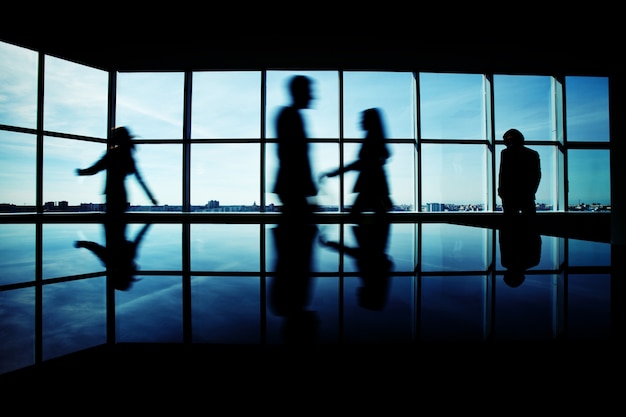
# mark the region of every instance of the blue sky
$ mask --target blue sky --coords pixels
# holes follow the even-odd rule
[[[288,103],[286,81],[296,73],[308,75],[314,80],[312,108],[304,111],[310,138],[325,140],[363,138],[358,122],[360,112],[369,106],[382,108],[393,154],[386,167],[395,204],[411,204],[415,201],[416,169],[421,169],[423,203],[480,203],[486,201],[490,173],[487,168],[492,156],[483,145],[453,144],[422,144],[421,164],[416,164],[413,142],[418,130],[423,139],[482,140],[489,136],[485,101],[488,91],[482,74],[420,73],[416,81],[411,72],[343,72],[343,95],[339,95],[339,73],[335,71],[267,71],[265,98],[261,96],[262,71],[193,72],[191,140],[191,205],[201,205],[216,199],[223,205],[261,203],[259,175],[264,171],[266,192],[271,190],[276,164],[274,144],[263,150],[257,142],[264,126],[266,138],[274,139],[273,121],[279,107]],[[184,73],[178,72],[117,74],[116,124],[128,126],[139,139],[153,142],[137,146],[136,159],[144,178],[161,204],[182,205],[182,145],[154,143],[160,140],[181,140],[183,129]],[[493,82],[494,137],[499,140],[505,130],[514,126],[525,134],[528,144],[541,152],[544,175],[536,200],[553,205],[562,186],[557,179],[562,161],[555,147],[543,143],[558,140],[562,132],[555,131],[553,78],[547,76],[495,75]],[[45,60],[44,130],[100,138],[106,137],[108,78],[107,72],[48,56]],[[71,204],[103,202],[104,174],[79,178],[73,172],[94,162],[106,151],[102,143],[44,137],[44,201],[66,200]],[[29,128],[36,128],[37,92],[37,53],[0,42],[0,124]],[[571,77],[566,77],[567,140],[609,143],[607,77]],[[0,130],[0,203],[35,204],[35,136]],[[568,154],[570,201],[610,203],[609,150],[573,150]],[[340,164],[337,143],[311,143],[311,155],[315,176]],[[339,203],[339,178],[321,182],[318,200],[322,205]],[[150,204],[134,179],[127,180],[132,204]],[[356,176],[350,173],[345,176],[345,203],[355,198],[350,189]],[[357,156],[358,144],[345,145],[345,163]],[[279,202],[271,192],[265,193],[266,203]],[[267,166],[261,167],[261,151],[266,152]],[[193,142],[208,139],[223,143],[210,144]],[[493,157],[499,165],[499,145]],[[266,114],[261,114],[264,99]]]

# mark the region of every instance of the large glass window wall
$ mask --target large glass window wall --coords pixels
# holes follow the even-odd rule
[[[375,71],[281,71],[277,70],[111,73],[0,42],[1,101],[0,106],[0,204],[3,212],[74,211],[102,211],[104,174],[79,178],[74,170],[91,165],[105,152],[108,126],[127,126],[135,136],[137,166],[159,203],[154,206],[134,179],[127,180],[131,211],[272,212],[281,204],[272,190],[277,164],[274,122],[279,107],[289,104],[287,82],[295,73],[309,76],[313,81],[313,103],[304,112],[314,176],[355,159],[364,135],[359,124],[360,111],[374,106],[381,109],[392,155],[385,166],[395,212],[450,211],[499,211],[501,203],[495,192],[503,132],[514,127],[525,135],[526,145],[540,152],[543,177],[536,197],[539,211],[610,211],[610,198],[608,77]],[[320,181],[317,201],[322,211],[346,212],[354,200],[354,172]]]

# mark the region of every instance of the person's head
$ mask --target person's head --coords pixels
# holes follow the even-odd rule
[[[301,75],[295,75],[290,81],[289,86],[289,90],[291,94],[292,98],[292,103],[294,107],[304,109],[309,107],[310,102],[313,98],[311,90],[312,80],[308,77]]]
[[[519,146],[523,145],[525,139],[523,135],[519,130],[515,129],[508,129],[503,135],[504,143],[507,147],[514,146]]]
[[[382,119],[382,115],[380,109],[376,108],[369,108],[361,112],[361,126],[363,130],[373,133],[378,134],[378,136],[384,137],[384,131]]]
[[[132,148],[134,145],[132,141],[133,135],[131,135],[127,127],[121,126],[119,127],[115,127],[112,129],[111,140],[111,146],[116,147],[116,146],[127,147]]]

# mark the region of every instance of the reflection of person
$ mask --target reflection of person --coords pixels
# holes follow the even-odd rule
[[[506,222],[501,228],[499,232],[499,242],[502,266],[507,268],[504,274],[504,282],[511,287],[517,287],[522,284],[525,279],[525,271],[539,264],[541,256],[541,250],[542,242],[541,237],[535,225],[524,222]]]
[[[352,247],[331,241],[321,241],[325,246],[341,251],[354,258],[358,267],[362,284],[359,288],[357,294],[359,306],[371,310],[380,311],[385,307],[390,287],[390,275],[394,264],[386,252],[390,228],[390,224],[387,220],[377,222],[365,223],[354,226],[353,230],[358,246]]]
[[[99,244],[95,242],[80,240],[75,242],[75,248],[85,248],[89,250],[97,256],[106,268],[108,277],[111,278],[115,288],[119,290],[126,290],[130,288],[132,283],[136,281],[135,274],[138,268],[135,259],[137,255],[139,245],[151,224],[146,224],[137,234],[134,240],[130,241],[126,239],[125,232],[126,225],[122,222],[109,222],[104,224],[106,242],[105,246]]]
[[[81,176],[88,175],[93,175],[103,170],[106,170],[106,182],[104,192],[106,196],[106,210],[107,214],[119,215],[126,212],[128,204],[127,192],[125,184],[125,180],[128,175],[134,174],[140,184],[154,205],[158,203],[146,185],[137,167],[133,157],[134,145],[132,141],[132,137],[126,127],[117,127],[112,129],[109,145],[106,153],[96,162],[90,167],[83,169],[77,169],[76,173]]]
[[[306,76],[298,75],[290,80],[289,88],[292,100],[291,104],[281,109],[276,120],[276,129],[278,141],[278,152],[279,166],[276,180],[273,191],[279,196],[282,204],[282,212],[288,216],[288,220],[297,219],[302,219],[315,211],[307,198],[317,195],[317,187],[313,181],[309,157],[308,140],[304,123],[300,110],[308,108],[312,97],[311,88],[312,80]]]
[[[310,302],[312,285],[311,266],[313,242],[317,232],[317,226],[313,224],[298,223],[294,224],[281,223],[273,229],[273,235],[277,256],[275,266],[275,275],[270,282],[268,288],[268,305],[273,313],[284,318],[282,333],[283,339],[286,344],[310,344],[315,343],[317,339],[319,326],[317,313],[307,308]]]
[[[378,108],[368,108],[361,113],[361,127],[367,133],[356,161],[330,172],[323,174],[320,179],[321,181],[325,177],[332,177],[348,171],[355,170],[360,172],[353,188],[354,192],[358,193],[351,210],[352,215],[357,215],[365,211],[372,211],[380,215],[387,213],[392,208],[392,204],[384,166],[390,155],[386,142],[386,137],[381,112]]]
[[[503,214],[512,215],[518,214],[531,215],[536,214],[535,197],[541,178],[540,158],[538,152],[524,146],[524,137],[518,129],[510,129],[504,133],[503,137],[506,148],[501,151],[501,155],[498,182],[498,195],[502,201]]]

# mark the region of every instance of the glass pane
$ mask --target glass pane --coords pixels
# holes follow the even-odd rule
[[[61,282],[43,286],[42,304],[43,308],[43,359],[46,360],[106,343],[106,277],[97,277],[66,282]]]
[[[486,313],[487,276],[427,276],[422,278],[421,285],[420,339],[424,341],[480,341],[485,337]]]
[[[270,302],[266,302],[267,310],[266,338],[268,344],[300,343],[299,342],[323,344],[335,344],[340,342],[339,317],[339,279],[335,277],[313,277],[312,284],[312,291],[305,309],[305,314],[298,316],[281,316],[272,311]],[[273,279],[271,276],[266,284],[266,288],[271,288]]]
[[[193,144],[191,150],[191,199],[192,211],[226,211],[230,212],[249,211],[260,212],[260,144]]]
[[[582,141],[605,142],[610,141],[609,120],[609,96],[608,77],[590,77],[568,76],[566,80],[566,115],[567,141]]]
[[[191,229],[191,240],[190,244],[191,268],[194,271],[222,272],[226,271],[231,272],[239,271],[256,272],[260,270],[260,226],[256,224],[192,224]]]
[[[554,331],[557,311],[556,302],[556,275],[527,275],[526,275],[521,285],[513,287],[507,284],[502,277],[496,277],[495,317],[494,340],[525,341],[551,340],[555,336]]]
[[[0,309],[3,318],[0,322],[0,335],[2,335],[2,343],[0,343],[0,374],[35,364],[35,287],[5,291],[0,291]]]
[[[422,210],[431,211],[484,211],[486,207],[487,195],[487,149],[484,145],[424,144],[421,149],[422,177],[422,193],[423,205]]]
[[[260,316],[260,282],[258,277],[225,277],[204,276],[191,278],[192,332],[192,339],[194,343],[234,344],[260,344],[261,331]]]
[[[568,150],[568,176],[569,180],[568,207],[569,211],[610,211],[611,197],[610,188],[610,154],[609,150]]]
[[[564,261],[564,257],[561,251],[562,246],[564,245],[563,238],[552,236],[540,235],[539,240],[535,239],[534,243],[539,245],[540,252],[537,265],[533,266],[532,269],[537,270],[551,270],[558,271],[561,265]],[[497,241],[496,260],[495,267],[499,271],[507,268],[502,263],[502,247],[500,234],[500,230],[496,230],[496,235]],[[529,248],[529,253],[533,258],[537,258],[536,251],[537,247],[533,248]]]
[[[107,137],[108,93],[108,72],[53,57],[46,55],[45,78],[44,124],[45,130],[103,138]]]
[[[536,200],[537,211],[557,211],[557,191],[562,185],[558,184],[557,169],[558,165],[557,156],[558,148],[553,146],[527,146],[530,148],[539,152],[541,168],[541,178],[539,186],[536,193]],[[499,144],[495,146],[496,152],[495,156],[496,170],[496,188],[497,186],[497,181],[500,164],[501,151],[506,147]],[[496,211],[502,210],[500,197],[496,195]]]
[[[568,254],[569,260],[568,262],[569,266],[611,266],[611,244],[602,242],[589,241],[574,239],[568,239]]]
[[[179,222],[178,224],[152,224],[142,237],[140,247],[137,251],[136,258],[136,262],[139,272],[146,271],[180,271],[182,268],[182,226]],[[128,224],[126,230],[126,235],[128,240],[136,241],[145,225],[137,224]]]
[[[0,41],[0,97],[0,124],[30,128],[36,128],[37,112],[38,68],[38,53],[31,50]]]
[[[35,281],[35,225],[31,224],[0,224],[0,286],[21,282]]]
[[[89,167],[103,156],[106,151],[106,144],[51,137],[44,137],[43,186],[43,198],[44,204],[49,203],[45,210],[56,210],[67,211],[84,203],[94,203],[101,204],[105,203],[104,188],[106,173],[102,172],[93,176],[80,176],[76,175],[76,169]]]
[[[147,194],[135,176],[131,175],[126,178],[128,194],[131,205],[130,210],[143,211],[182,211],[182,144],[145,144],[135,145],[134,157],[137,170],[141,173],[144,182],[157,201],[160,208],[154,207]]]
[[[422,261],[421,270],[427,272],[450,271],[485,271],[491,263],[491,251],[488,251],[488,239],[492,239],[488,229],[443,223],[429,223],[422,225]]]
[[[413,277],[390,277],[389,283],[381,288],[373,288],[369,286],[359,277],[346,277],[344,281],[344,318],[343,322],[345,343],[408,343],[413,341],[414,314]],[[379,290],[381,293],[372,293]]]
[[[35,211],[36,158],[36,139],[34,135],[4,131],[0,131],[0,212],[29,211]]]
[[[95,245],[106,246],[107,242],[103,240],[104,234],[100,225],[96,224],[44,224],[42,236],[43,243],[42,264],[42,274],[44,279],[100,272],[104,272],[106,267],[104,263],[105,259],[100,259],[97,252],[81,249],[76,246],[77,242],[91,242]]]
[[[388,144],[388,148],[391,155],[384,166],[391,199],[393,206],[392,211],[410,211],[414,210],[415,192],[415,146],[412,144]],[[358,194],[354,192],[354,187],[360,172],[353,170],[343,173],[344,187],[344,203],[348,208],[352,206]],[[348,165],[358,159],[358,155],[362,145],[355,143],[348,143],[344,145],[344,165]],[[324,186],[329,183],[334,183],[338,184],[340,177],[325,178],[323,181]]]
[[[320,175],[337,167],[339,158],[338,153],[338,145],[331,143],[309,143],[309,159],[311,167],[313,181],[317,184],[317,195],[310,198],[311,204],[318,204],[325,211],[337,211],[339,203],[339,183],[334,179],[329,179],[319,180]],[[273,192],[279,164],[277,152],[277,144],[273,143],[266,144],[266,169],[265,174],[266,200],[266,204],[272,206],[268,211],[273,209],[277,211],[281,204],[280,200],[277,195]]]
[[[485,112],[483,75],[477,74],[455,74],[433,73],[420,73],[420,115],[421,137],[429,139],[486,139],[486,119]]]
[[[140,281],[136,282],[129,291],[116,291],[115,296],[116,330],[117,342],[177,343],[182,341],[183,337],[182,320],[182,280],[180,276],[142,276]]]
[[[117,80],[116,125],[129,127],[135,135],[142,139],[181,139],[183,132],[183,111],[184,73],[180,72],[169,73],[165,72],[156,72],[152,73],[118,73]]]
[[[324,243],[330,241],[339,242],[339,231],[340,225],[336,224],[320,224],[316,225],[310,230],[311,234],[307,236],[303,233],[296,237],[310,237],[311,240],[300,240],[290,243],[297,243],[301,246],[287,245],[284,249],[288,250],[295,248],[302,248],[310,253],[293,251],[286,254],[281,252],[278,246],[277,235],[279,230],[275,224],[267,224],[266,229],[265,243],[266,245],[266,271],[275,272],[278,260],[290,259],[290,256],[300,256],[304,259],[310,259],[309,271],[314,273],[319,272],[331,272],[335,273],[339,271],[339,254],[337,248],[328,246]]]
[[[501,140],[504,133],[512,127],[522,131],[526,140],[555,140],[553,129],[552,91],[551,80],[550,76],[508,75],[494,75],[494,100],[495,140]]]
[[[305,130],[309,138],[339,138],[339,80],[337,71],[267,71],[267,101],[266,138],[276,138],[275,121],[280,107],[291,104],[291,98],[289,93],[288,84],[291,78],[296,75],[304,75],[312,78],[312,93],[313,99],[310,104],[310,108],[300,111],[305,121]]]
[[[574,340],[610,340],[612,331],[611,308],[611,276],[607,274],[591,274],[587,275],[569,274],[568,279],[568,298],[567,308],[568,338]]]
[[[244,72],[207,72],[193,72],[192,105],[192,118],[191,139],[238,138],[260,138],[261,73],[256,71]]]
[[[360,121],[360,113],[367,108],[379,108],[384,116],[384,124],[388,138],[414,138],[414,127],[415,113],[414,98],[415,84],[412,72],[343,72],[344,138],[359,138],[363,136]]]

